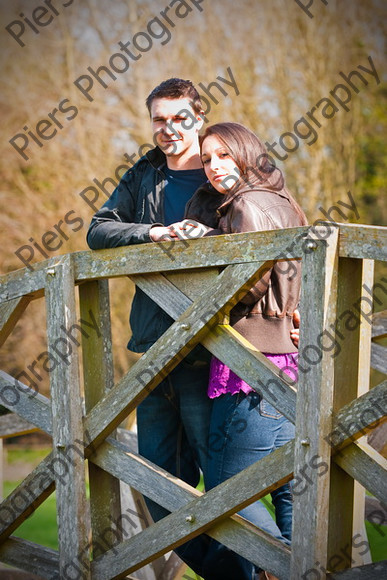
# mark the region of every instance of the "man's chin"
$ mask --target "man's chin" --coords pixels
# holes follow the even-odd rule
[[[180,152],[177,146],[174,145],[163,149],[164,154],[168,157],[175,156],[179,154]]]
[[[166,156],[171,156],[175,155],[180,152],[179,151],[179,147],[180,143],[181,142],[178,141],[174,142],[159,144],[160,149],[163,151]]]

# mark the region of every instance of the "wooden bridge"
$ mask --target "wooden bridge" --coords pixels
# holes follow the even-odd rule
[[[0,378],[1,402],[11,413],[0,418],[0,437],[40,430],[52,436],[52,451],[0,505],[0,561],[45,578],[77,578],[99,580],[126,578],[180,578],[184,572],[169,551],[200,533],[206,533],[281,579],[350,578],[386,578],[386,562],[370,564],[369,548],[364,538],[364,495],[359,484],[387,505],[386,460],[367,444],[365,436],[385,419],[387,406],[387,380],[369,390],[373,301],[383,300],[387,290],[387,279],[375,285],[373,274],[374,261],[387,259],[387,228],[326,223],[316,226],[129,247],[64,255],[2,277],[0,300],[1,339],[3,343],[30,301],[45,296],[47,319],[47,360],[62,359],[50,369],[50,399],[2,372]],[[136,454],[135,434],[119,429],[120,424],[198,342],[204,345],[296,425],[295,439],[208,493],[201,493]],[[227,312],[275,260],[283,260],[285,276],[289,259],[302,259],[302,280],[299,383],[279,373],[278,369],[227,324]],[[114,386],[108,284],[109,278],[128,276],[176,321]],[[235,512],[294,478],[293,542],[290,549],[239,516]],[[57,497],[58,552],[13,536],[18,527],[55,489]],[[128,525],[129,515],[139,510],[141,493],[153,499],[172,512],[163,521],[143,527]],[[91,312],[100,331],[84,336],[80,349],[67,337],[78,321],[76,289],[78,286],[80,318],[89,319]],[[134,502],[131,507],[121,503],[120,489],[128,485],[134,493],[121,496]],[[86,493],[85,460],[88,468],[90,498]]]

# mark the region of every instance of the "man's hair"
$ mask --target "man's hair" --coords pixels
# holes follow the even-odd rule
[[[201,101],[200,96],[193,84],[190,80],[185,80],[178,78],[171,78],[164,81],[153,89],[146,99],[146,105],[150,115],[151,113],[151,108],[153,100],[157,98],[175,99],[182,98],[188,98],[195,113],[199,113],[203,111],[203,107]]]

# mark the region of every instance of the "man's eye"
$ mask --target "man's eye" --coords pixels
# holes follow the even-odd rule
[[[208,159],[204,159],[203,161],[202,159],[202,164],[205,165],[209,163],[211,161]]]

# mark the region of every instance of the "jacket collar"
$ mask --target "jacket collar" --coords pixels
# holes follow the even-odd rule
[[[163,167],[166,163],[166,157],[163,151],[157,146],[155,148],[150,150],[151,151],[146,152],[145,156],[154,169],[159,170],[163,168]]]

